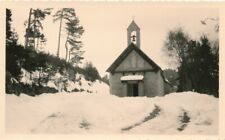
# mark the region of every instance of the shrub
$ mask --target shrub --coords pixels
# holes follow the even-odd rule
[[[85,79],[93,82],[94,81],[101,78],[100,77],[100,76],[96,67],[93,66],[91,62],[88,63],[87,62],[84,68],[84,73],[83,73],[85,77]]]

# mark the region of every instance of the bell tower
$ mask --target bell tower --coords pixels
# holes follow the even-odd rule
[[[131,24],[128,26],[127,31],[127,41],[128,47],[131,43],[135,44],[139,49],[140,47],[140,29],[137,24],[136,24],[134,20],[132,20]]]

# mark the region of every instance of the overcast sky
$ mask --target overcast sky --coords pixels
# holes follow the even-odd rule
[[[206,27],[199,22],[206,17],[218,18],[219,14],[218,9],[209,8],[205,8],[182,6],[181,7],[152,5],[147,3],[73,3],[70,8],[74,8],[80,20],[80,24],[84,27],[85,31],[82,37],[83,45],[83,50],[85,50],[85,59],[92,62],[98,69],[101,75],[104,75],[106,70],[127,46],[127,39],[126,30],[133,18],[140,28],[141,30],[141,49],[163,69],[171,67],[168,63],[167,58],[162,50],[168,31],[179,26],[183,28],[192,38],[197,39],[204,34],[208,36],[212,39],[216,39],[216,34],[214,28],[215,22],[209,22]],[[44,28],[44,32],[47,38],[47,44],[45,47],[46,51],[56,55],[58,38],[59,22],[53,23],[52,20],[52,15],[47,18],[43,24]],[[24,21],[28,19],[29,7],[21,7],[19,8],[15,7],[12,9],[13,19],[13,25],[16,31],[19,35],[19,41],[24,44]],[[60,55],[61,57],[65,56],[64,40],[62,39]],[[59,9],[55,8],[52,13]]]

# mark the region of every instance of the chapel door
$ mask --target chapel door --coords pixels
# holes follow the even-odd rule
[[[127,96],[131,96],[135,97],[139,95],[138,91],[139,93],[138,87],[138,83],[128,83],[127,86]]]
[[[133,84],[133,96],[135,97],[139,95],[138,92],[138,84]]]

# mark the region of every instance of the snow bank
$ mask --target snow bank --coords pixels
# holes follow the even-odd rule
[[[146,97],[127,97],[121,98],[108,94],[87,93],[83,92],[81,93],[69,93],[45,94],[35,97],[30,97],[23,94],[19,97],[12,95],[6,95],[6,131],[9,133],[61,133],[65,134],[69,133],[86,134],[108,134],[128,133],[137,134],[218,134],[218,99],[211,96],[189,92],[177,93],[173,93],[163,97],[148,98]],[[102,86],[97,83],[92,84],[99,90]],[[184,114],[186,114],[187,121],[185,123]]]
[[[70,78],[66,78],[61,75],[58,72],[53,79],[49,82],[53,83],[53,85],[49,85],[49,87],[57,87],[58,91],[62,92],[66,89],[67,92],[71,92],[75,90],[78,91],[82,91],[92,93],[108,93],[109,91],[109,86],[106,84],[98,80],[94,81],[96,82],[87,81],[84,77],[83,75],[79,74],[76,75],[76,77],[75,81],[67,80]],[[59,80],[60,78],[64,78],[64,80]],[[63,83],[62,81],[67,81]],[[102,90],[99,90],[100,89]]]
[[[68,74],[65,74],[63,75],[58,72],[57,72],[53,75],[48,77],[48,81],[46,82],[41,81],[41,85],[56,89],[59,92],[74,92],[72,91],[80,92],[78,91],[83,92],[81,91],[92,93],[108,93],[109,89],[109,86],[106,84],[98,80],[94,81],[96,82],[87,81],[82,74],[76,74],[76,79],[71,80]],[[31,73],[27,71],[24,69],[22,69],[22,73],[20,82],[28,85],[37,84],[37,81],[36,84],[34,78],[38,79],[39,77],[40,76],[47,75],[46,73],[36,70],[35,72]],[[100,89],[102,90],[97,90]]]

